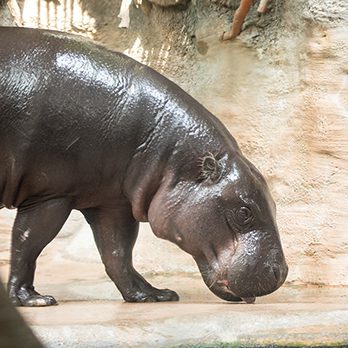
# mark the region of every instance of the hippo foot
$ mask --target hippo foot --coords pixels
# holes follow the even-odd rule
[[[32,307],[42,307],[56,305],[58,304],[56,300],[53,296],[47,295],[41,295],[35,291],[34,290],[26,291],[28,290],[25,291],[22,289],[16,294],[9,295],[13,305],[17,306]]]
[[[130,294],[126,296],[124,296],[125,301],[128,302],[159,302],[174,301],[178,301],[179,297],[177,293],[173,291],[168,289],[164,289],[162,290],[153,288],[153,289],[148,292],[141,292],[141,291]]]
[[[42,307],[56,305],[58,304],[56,300],[53,296],[47,295],[44,296],[40,295],[33,295],[35,296],[31,296],[22,301],[22,306],[29,307]]]

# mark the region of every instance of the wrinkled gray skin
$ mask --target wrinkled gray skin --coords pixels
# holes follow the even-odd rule
[[[14,304],[26,306],[45,306],[57,303],[52,296],[42,296],[34,290],[33,283],[36,259],[43,249],[57,234],[73,209],[81,210],[91,227],[107,273],[117,286],[126,301],[134,302],[179,300],[174,291],[153,288],[132,266],[132,251],[138,232],[138,223],[148,221],[157,236],[171,241],[193,256],[209,289],[223,299],[233,301],[243,298],[250,303],[255,298],[275,291],[285,281],[287,270],[275,220],[275,206],[265,181],[257,170],[242,154],[235,140],[217,118],[176,85],[153,70],[121,54],[109,51],[81,38],[59,33],[32,29],[0,28],[0,201],[5,207],[18,209],[13,231],[11,269],[8,287],[9,296]]]

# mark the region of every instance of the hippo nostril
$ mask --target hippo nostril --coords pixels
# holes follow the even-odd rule
[[[272,267],[273,273],[277,282],[280,280],[281,276],[281,274],[279,266],[275,265]]]
[[[287,276],[288,270],[287,265],[279,265],[275,264],[272,266],[272,270],[277,283],[280,285],[284,282]]]

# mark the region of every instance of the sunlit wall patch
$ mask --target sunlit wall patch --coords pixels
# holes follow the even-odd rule
[[[82,31],[88,36],[96,32],[96,20],[90,15],[86,9],[83,9],[81,3],[76,0],[63,0],[57,1],[35,0],[24,0],[23,4],[22,19],[25,27],[37,27],[47,29],[52,29],[64,31],[73,31],[77,32]]]

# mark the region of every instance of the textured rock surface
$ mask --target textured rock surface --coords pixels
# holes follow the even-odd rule
[[[147,0],[150,2],[156,5],[163,6],[163,7],[174,6],[186,5],[189,1],[190,0]]]
[[[234,42],[222,43],[218,41],[219,35],[228,28],[236,1],[191,1],[187,10],[165,9],[154,6],[148,16],[135,7],[131,7],[131,24],[129,30],[118,29],[117,15],[121,1],[88,1],[56,3],[36,0],[25,0],[23,16],[27,25],[55,28],[81,33],[89,36],[113,49],[119,50],[155,68],[176,81],[199,100],[222,120],[237,139],[246,155],[260,168],[267,178],[278,205],[278,222],[290,269],[288,281],[298,283],[348,285],[348,178],[348,3],[339,0],[283,1],[271,1],[269,12],[261,16],[257,15],[255,5],[247,19],[241,36]],[[136,257],[143,271],[196,271],[190,258],[168,243],[155,240],[145,229],[137,246]],[[87,251],[94,249],[91,240],[83,243],[84,252],[80,246],[84,231],[78,234],[64,237],[69,246],[66,251],[68,257],[88,258],[94,262],[99,262],[97,256]],[[1,13],[0,23],[8,22],[9,17],[5,7]],[[169,268],[166,262],[169,254],[176,266]],[[146,253],[147,245],[151,245],[151,253]],[[155,248],[157,256],[153,258]]]

